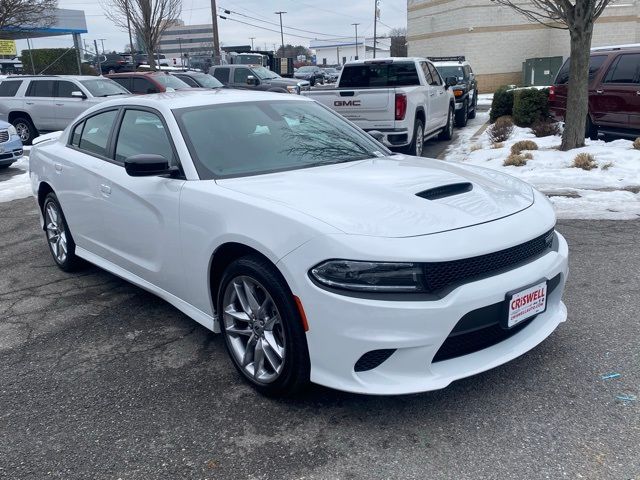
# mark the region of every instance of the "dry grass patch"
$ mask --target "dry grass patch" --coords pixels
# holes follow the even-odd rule
[[[500,142],[495,142],[497,143],[493,143],[491,147],[493,149],[499,149],[504,147],[504,143]]]
[[[637,150],[640,150],[640,137],[639,137],[635,139],[633,143],[633,148]]]
[[[514,166],[518,167],[526,165],[528,159],[532,158],[532,156],[528,157],[524,155],[520,154],[512,154],[507,157],[503,163],[504,166]]]
[[[538,120],[532,124],[531,129],[535,136],[537,137],[556,136],[561,134],[561,130],[559,124],[550,120],[549,118],[544,120]]]
[[[613,162],[609,162],[605,164],[601,167],[601,170],[605,171],[610,169],[613,165]]]
[[[580,153],[574,158],[573,165],[574,168],[580,168],[588,171],[597,168],[597,164],[595,158],[589,153],[584,152]]]
[[[502,116],[497,119],[494,124],[487,128],[487,133],[489,138],[492,143],[497,143],[506,141],[512,134],[514,130],[514,125],[511,117],[507,116]]]
[[[482,149],[482,145],[475,143],[470,146],[470,152],[473,152]]]
[[[519,154],[524,151],[531,150],[538,150],[538,145],[534,141],[530,140],[521,140],[512,145],[511,149],[511,153],[515,155]]]

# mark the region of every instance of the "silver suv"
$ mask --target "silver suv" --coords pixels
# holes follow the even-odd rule
[[[130,95],[129,91],[112,80],[103,77],[87,76],[13,76],[3,79],[0,85],[0,119],[13,124],[24,145],[30,145],[33,139],[40,134],[51,131],[63,130],[81,113],[96,104],[102,102],[115,95]]]

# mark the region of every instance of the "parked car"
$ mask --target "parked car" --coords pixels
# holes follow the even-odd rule
[[[0,119],[12,123],[24,145],[30,145],[33,139],[42,133],[64,129],[81,113],[93,106],[106,100],[110,97],[129,95],[130,92],[108,78],[91,76],[18,76],[5,78],[0,85]]]
[[[172,75],[186,83],[191,87],[212,88],[221,88],[225,86],[212,75],[200,72],[188,71],[177,71],[169,73]]]
[[[99,63],[100,67],[102,74],[110,74],[124,72],[130,72],[134,71],[136,66],[133,62],[130,55],[129,56],[122,54],[105,54],[99,56],[99,61],[97,57],[94,61],[95,66],[97,69]]]
[[[324,68],[323,70],[325,81],[328,83],[333,83],[337,81],[339,77],[340,73],[337,69],[330,67],[328,68]]]
[[[317,83],[324,84],[325,78],[324,72],[320,67],[316,66],[301,66],[294,74],[294,78],[308,81],[312,87]]]
[[[158,93],[163,93],[169,91],[173,91],[193,88],[183,81],[167,72],[159,71],[149,71],[147,72],[135,72],[107,75],[107,77],[111,79],[134,94],[139,95]]]
[[[12,164],[21,158],[23,154],[23,145],[17,132],[14,126],[4,121],[0,121],[0,170],[8,168]]]
[[[456,56],[454,57],[429,57],[440,74],[443,78],[456,77],[458,83],[452,88],[455,99],[455,111],[456,127],[462,127],[466,126],[468,119],[473,119],[476,115],[477,100],[478,92],[477,81],[470,64],[466,60],[464,56]]]
[[[345,391],[374,394],[403,394],[443,388],[453,381],[490,369],[522,355],[548,337],[568,314],[561,300],[567,274],[568,244],[554,229],[556,219],[550,202],[528,184],[497,171],[469,165],[395,155],[344,118],[304,97],[223,89],[215,91],[189,91],[112,100],[85,113],[57,138],[38,143],[30,153],[31,183],[53,261],[66,272],[75,269],[82,258],[156,294],[208,328],[221,333],[233,363],[243,377],[263,393],[285,395],[302,388],[309,381]]]
[[[224,85],[234,88],[258,90],[282,93],[287,93],[300,94],[300,92],[309,90],[309,82],[299,80],[284,78],[262,66],[252,65],[226,65],[222,66],[213,66],[208,72]]]
[[[597,140],[599,133],[635,138],[640,136],[640,48],[636,46],[622,47],[592,49],[590,58],[588,78],[588,115],[586,119],[585,136]],[[559,71],[549,93],[550,113],[559,121],[565,120],[570,64],[568,58]]]
[[[336,89],[310,91],[305,94],[341,114],[365,130],[371,132],[386,146],[412,155],[421,156],[424,142],[428,138],[438,135],[442,139],[451,139],[453,134],[455,102],[451,87],[457,84],[457,80],[454,76],[444,80],[430,61],[423,58],[397,58],[352,61],[345,64],[341,73]]]

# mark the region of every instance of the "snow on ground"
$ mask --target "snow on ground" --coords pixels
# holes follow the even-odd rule
[[[585,147],[561,153],[557,148],[561,142],[560,136],[536,138],[530,129],[515,127],[514,132],[501,148],[493,148],[486,131],[477,136],[460,135],[460,139],[450,146],[444,156],[446,160],[472,164],[499,170],[527,181],[549,196],[556,209],[559,218],[570,218],[591,219],[595,218],[618,219],[640,219],[640,151],[634,149],[631,140],[617,140],[610,142],[588,140]],[[540,148],[530,152],[534,157],[523,167],[503,166],[504,160],[509,156],[511,147],[517,140],[532,139]],[[599,168],[588,171],[572,167],[575,156],[583,152],[593,155]]]
[[[10,166],[10,169],[17,169],[23,171],[4,180],[5,174],[0,174],[0,202],[7,202],[9,201],[28,197],[32,195],[31,186],[29,179],[28,166],[28,157],[25,156]],[[7,170],[3,170],[3,172],[7,172]]]
[[[478,102],[477,104],[481,106],[491,106],[493,98],[493,93],[488,93],[490,94],[479,94],[478,97]]]

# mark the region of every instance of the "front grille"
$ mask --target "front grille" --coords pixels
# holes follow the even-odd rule
[[[3,129],[5,130],[0,130],[0,143],[3,143],[8,141],[10,137],[7,129]]]
[[[535,316],[510,329],[504,329],[501,325],[500,321],[507,311],[506,299],[504,301],[471,311],[462,317],[435,355],[432,362],[442,361],[473,353],[501,342],[521,331],[535,319]],[[549,296],[560,284],[561,275],[559,274],[548,282],[547,291]]]
[[[435,293],[453,285],[490,275],[496,271],[508,269],[532,259],[542,254],[553,245],[553,229],[542,235],[522,244],[500,251],[475,257],[453,261],[425,263],[425,290],[430,293]]]
[[[368,352],[361,356],[359,360],[355,363],[354,370],[357,372],[367,371],[378,367],[392,355],[395,351],[395,349],[381,349],[379,350],[375,350]]]

